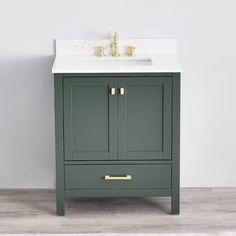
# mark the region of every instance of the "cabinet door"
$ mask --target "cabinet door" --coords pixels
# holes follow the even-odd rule
[[[118,96],[118,125],[119,129],[118,134],[119,134],[118,141],[118,159],[137,160],[171,159],[171,124],[172,78],[170,77],[123,77],[118,79],[118,88],[120,92]]]
[[[117,83],[117,78],[64,78],[64,117],[65,149],[65,160],[108,160],[117,159],[117,95],[111,95],[111,87],[116,89]]]

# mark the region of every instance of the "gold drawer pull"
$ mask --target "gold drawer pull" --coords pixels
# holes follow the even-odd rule
[[[125,93],[125,88],[120,88],[120,95],[124,95]]]
[[[119,176],[115,176],[105,175],[105,180],[131,180],[132,179],[131,175]]]
[[[116,93],[116,89],[115,88],[111,88],[111,95],[115,95]]]

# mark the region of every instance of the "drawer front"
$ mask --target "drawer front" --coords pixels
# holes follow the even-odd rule
[[[76,189],[128,189],[132,188],[134,189],[167,188],[171,188],[171,164],[150,164],[148,165],[65,165],[65,189],[69,190]]]

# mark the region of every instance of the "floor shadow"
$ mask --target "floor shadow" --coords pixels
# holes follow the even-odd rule
[[[165,214],[170,212],[170,200],[165,198],[151,198],[131,197],[129,198],[125,197],[121,197],[115,198],[106,197],[104,198],[68,198],[66,204],[67,208],[73,210],[77,211],[81,213],[91,213],[99,211],[104,213],[108,212],[121,213],[126,213],[154,212],[165,213]]]

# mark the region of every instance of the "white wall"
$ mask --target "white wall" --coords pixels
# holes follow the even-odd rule
[[[53,78],[50,72],[53,60],[53,39],[103,38],[108,37],[116,30],[124,37],[137,37],[177,38],[179,42],[179,53],[184,70],[182,77],[181,180],[181,186],[236,186],[236,156],[235,152],[236,140],[236,91],[236,32],[235,28],[236,16],[235,12],[236,6],[236,0],[217,1],[213,0],[120,0],[116,1],[108,0],[49,0],[34,1],[30,0],[1,0],[0,9],[0,139],[0,188],[50,188],[55,186],[54,141]]]

